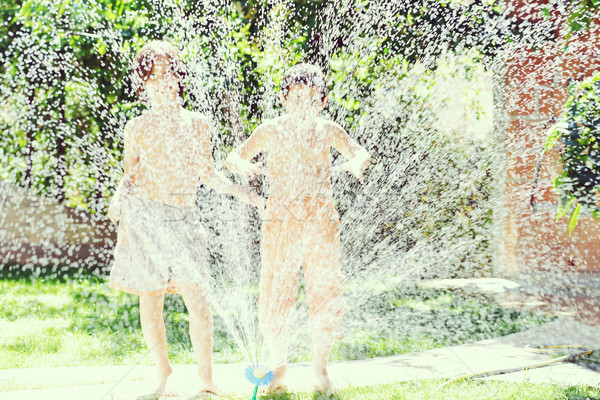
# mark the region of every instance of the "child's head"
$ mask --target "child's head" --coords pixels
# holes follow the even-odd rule
[[[132,78],[135,91],[140,99],[147,99],[153,102],[157,100],[168,100],[173,96],[182,98],[187,76],[186,66],[174,46],[164,41],[152,41],[141,48],[136,55],[133,63],[132,72]]]
[[[282,96],[287,99],[289,91],[293,85],[298,84],[315,88],[315,90],[319,92],[322,102],[327,96],[327,84],[325,76],[319,68],[311,64],[305,63],[301,63],[295,65],[285,72],[282,81],[281,88]]]
[[[326,78],[319,68],[311,64],[301,63],[290,68],[283,76],[281,87],[281,100],[286,109],[289,114],[301,114],[305,117],[310,116],[317,116],[320,111],[324,108],[327,101],[327,87]]]

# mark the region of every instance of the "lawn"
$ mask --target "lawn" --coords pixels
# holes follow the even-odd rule
[[[0,301],[0,368],[18,368],[39,366],[118,365],[136,363],[153,364],[140,331],[138,297],[109,289],[103,279],[87,277],[79,279],[0,279],[1,296]],[[413,284],[398,283],[383,287],[353,288],[346,291],[347,311],[345,316],[343,340],[333,348],[332,360],[348,360],[393,355],[486,339],[524,330],[550,320],[547,316],[537,315],[504,309],[485,296],[473,296],[436,290],[424,290]],[[194,363],[193,353],[187,330],[188,319],[184,304],[179,295],[167,295],[165,301],[165,315],[170,358],[174,364]],[[214,361],[220,363],[244,361],[244,356],[231,339],[220,316],[215,313],[215,342]],[[294,361],[310,360],[310,349],[307,345],[295,353]]]
[[[42,366],[71,366],[153,364],[143,339],[139,322],[138,297],[111,290],[103,278],[86,276],[78,279],[64,279],[37,277],[3,278],[0,283],[0,369]],[[366,283],[359,286],[348,285],[345,295],[347,300],[343,339],[333,349],[332,360],[344,360],[393,355],[476,341],[521,331],[549,321],[551,317],[501,308],[491,298],[450,291],[424,289],[412,283],[389,282],[385,284]],[[460,382],[440,391],[438,381],[425,381],[361,388],[347,388],[338,393],[338,398],[383,399],[421,398],[426,399],[482,398],[525,399],[558,398],[600,398],[598,390],[582,387],[566,389],[550,385],[509,384],[489,382]],[[180,296],[167,296],[165,300],[165,315],[170,359],[175,364],[195,363],[187,330],[188,318]],[[220,316],[216,312],[214,362],[221,363],[244,361],[244,356],[231,339]],[[276,399],[313,399],[311,392],[270,397]],[[310,360],[309,346],[300,347],[293,360]],[[16,389],[3,385],[0,391]]]
[[[402,382],[398,383],[365,387],[351,387],[340,391],[330,398],[340,400],[436,400],[482,399],[495,400],[499,399],[506,400],[543,400],[556,399],[571,400],[600,399],[600,390],[589,387],[579,387],[565,388],[554,385],[539,385],[527,383],[513,383],[490,381],[461,382],[443,389],[439,389],[443,382],[438,380],[426,380],[415,382]],[[309,392],[267,396],[261,398],[267,400],[318,400],[324,397]],[[235,400],[246,400],[247,396],[230,397]]]

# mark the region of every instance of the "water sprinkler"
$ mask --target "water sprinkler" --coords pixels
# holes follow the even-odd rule
[[[274,374],[272,370],[268,367],[264,365],[258,364],[251,364],[246,368],[245,373],[247,380],[251,383],[255,385],[254,392],[251,400],[256,400],[259,386],[265,386],[271,383],[274,378]]]

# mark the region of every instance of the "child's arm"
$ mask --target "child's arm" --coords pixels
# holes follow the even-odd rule
[[[212,158],[211,149],[210,124],[207,120],[203,119],[196,120],[197,130],[197,135],[199,142],[199,156],[201,159],[201,165],[199,173],[202,183],[214,190],[232,195],[239,198],[243,201],[256,207],[260,210],[264,209],[264,199],[255,193],[253,193],[230,181],[221,173],[215,169],[214,162]]]
[[[251,163],[250,160],[256,156],[256,155],[265,150],[266,134],[267,129],[264,125],[260,125],[242,145],[232,151],[227,157],[225,165],[229,171],[235,174],[239,174],[248,177],[264,173],[260,165]]]
[[[120,216],[123,210],[127,205],[133,189],[133,179],[135,168],[139,160],[139,148],[135,140],[134,134],[133,119],[126,124],[124,131],[124,174],[111,200],[108,211],[108,216],[112,221],[116,221]]]
[[[346,131],[337,124],[330,122],[329,127],[333,137],[333,147],[343,155],[348,160],[337,168],[348,171],[355,175],[358,180],[363,184],[363,176],[362,171],[367,168],[370,162],[370,156],[367,151],[349,136]]]

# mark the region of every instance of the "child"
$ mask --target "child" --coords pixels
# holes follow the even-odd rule
[[[208,119],[201,114],[185,110],[181,105],[186,76],[185,66],[174,47],[165,42],[157,41],[145,45],[135,57],[133,68],[133,82],[138,96],[149,104],[149,110],[142,115],[129,121],[124,128],[124,176],[111,202],[108,214],[113,221],[120,219],[115,257],[110,276],[110,287],[140,296],[140,315],[143,334],[158,368],[158,385],[155,392],[159,396],[165,394],[166,380],[172,372],[167,353],[167,345],[163,315],[164,295],[168,293],[181,293],[189,313],[189,332],[198,364],[202,393],[221,394],[212,383],[213,320],[206,296],[209,283],[206,255],[206,233],[194,216],[195,193],[198,177],[207,186],[236,196],[262,209],[264,201],[257,194],[252,194],[235,185],[215,171],[211,155],[211,142]]]
[[[343,278],[340,263],[340,223],[333,199],[330,172],[330,150],[335,147],[348,161],[339,168],[351,172],[362,182],[362,172],[370,161],[368,152],[351,139],[339,124],[317,117],[327,103],[326,80],[320,70],[313,65],[299,64],[290,69],[283,77],[280,99],[288,113],[260,125],[245,142],[228,156],[225,166],[235,173],[251,176],[262,172],[258,165],[249,162],[260,152],[267,154],[267,169],[270,191],[264,220],[261,247],[262,264],[259,297],[259,319],[261,330],[270,349],[285,349],[292,329],[291,320],[297,293],[298,266],[302,265],[306,281],[314,356],[313,367],[317,382],[317,391],[330,393],[330,382],[327,372],[327,363],[334,340],[341,326]],[[275,368],[275,378],[267,392],[286,390],[282,382],[286,372],[286,356]]]

